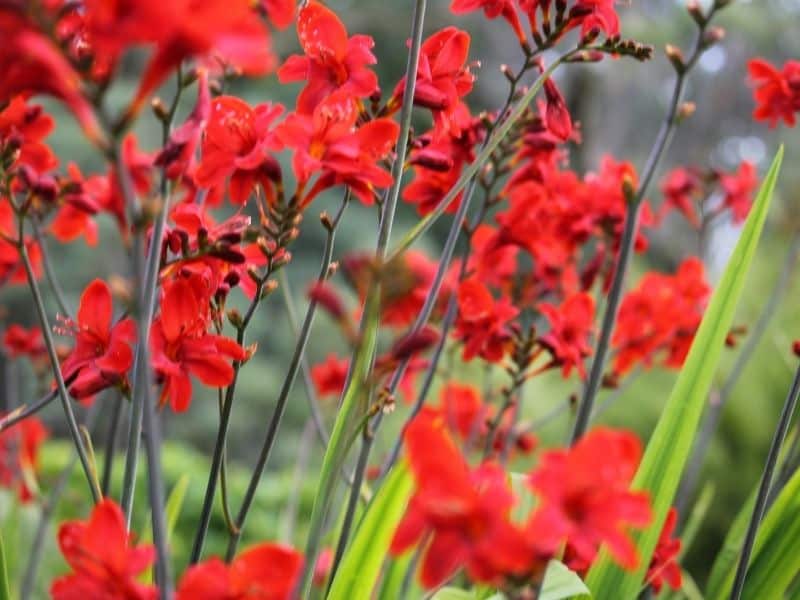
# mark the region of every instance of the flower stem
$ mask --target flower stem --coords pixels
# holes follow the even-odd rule
[[[51,330],[40,289],[37,282],[23,236],[23,228],[24,220],[20,216],[19,239],[18,250],[24,266],[40,323],[42,333],[56,383],[58,393],[66,418],[68,427],[88,483],[93,500],[96,504],[101,498],[101,492],[95,484],[92,468],[78,425],[60,366]]]
[[[29,406],[22,405],[0,419],[0,434],[18,423],[35,414],[50,404],[58,395],[58,390],[56,389],[49,392]]]
[[[758,528],[763,517],[777,460],[800,395],[800,365],[798,365],[790,390],[786,398],[771,444],[764,469],[762,475],[756,500],[743,545],[730,598],[733,600],[737,600],[741,597],[744,586],[750,559]]]
[[[71,317],[72,313],[69,309],[62,289],[57,278],[47,250],[45,240],[38,221],[36,217],[32,217],[30,220],[33,233],[40,249],[45,274],[54,297],[63,316],[67,317]]]
[[[579,405],[575,423],[570,439],[571,444],[577,442],[587,430],[593,411],[594,404],[600,387],[608,355],[611,338],[623,292],[625,279],[633,252],[643,201],[661,159],[672,138],[677,124],[678,112],[685,89],[686,77],[706,48],[704,37],[706,27],[715,9],[714,8],[702,26],[699,26],[693,53],[682,69],[678,70],[669,107],[665,118],[659,130],[644,167],[640,184],[634,195],[628,202],[624,228],[607,302],[589,376]]]
[[[295,347],[292,358],[277,399],[253,473],[235,521],[235,529],[231,534],[225,558],[230,562],[235,554],[245,522],[253,501],[265,467],[271,453],[289,396],[300,367],[310,335],[318,303],[314,300],[310,300],[306,313]],[[327,279],[333,254],[336,229],[349,202],[350,194],[348,190],[338,211],[328,229],[328,234],[317,281],[322,282]]]
[[[116,448],[119,426],[121,421],[123,398],[121,395],[117,395],[112,402],[113,402],[111,417],[105,445],[103,470],[101,482],[101,490],[104,497],[109,495],[111,480],[113,472],[114,456]]]

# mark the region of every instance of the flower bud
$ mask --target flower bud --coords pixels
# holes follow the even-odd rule
[[[444,153],[435,149],[427,148],[412,154],[409,164],[420,166],[438,172],[446,172],[453,168],[453,159]]]
[[[792,350],[795,355],[795,356],[800,357],[800,339],[793,341],[792,348]]]
[[[686,7],[689,14],[699,27],[705,27],[707,20],[698,1],[699,0],[688,0]]]
[[[273,280],[269,280],[263,285],[261,293],[261,298],[262,300],[270,295],[277,290],[278,286],[278,282]]]
[[[426,326],[416,332],[412,332],[398,340],[392,347],[390,354],[395,360],[400,361],[408,359],[414,355],[428,349],[438,341],[440,336],[439,332],[433,326]]]
[[[667,57],[678,74],[683,74],[686,69],[685,60],[682,51],[677,47],[670,44],[666,44],[665,51]]]
[[[346,316],[346,311],[342,302],[338,294],[330,284],[323,282],[315,282],[310,287],[307,294],[309,300],[318,304],[330,314],[337,321],[343,320]]]
[[[154,97],[151,102],[151,107],[155,115],[160,121],[164,122],[169,119],[169,110],[162,100],[158,97]]]
[[[696,109],[696,103],[687,101],[682,103],[679,107],[677,114],[678,123],[690,117],[695,113]]]
[[[712,46],[724,39],[725,35],[725,30],[720,27],[710,27],[705,33],[703,37],[703,47],[707,48]]]

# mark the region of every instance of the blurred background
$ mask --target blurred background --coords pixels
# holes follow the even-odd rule
[[[690,78],[685,98],[697,104],[696,114],[680,127],[656,177],[679,164],[735,169],[743,159],[755,163],[762,175],[780,144],[786,144],[786,158],[770,220],[735,321],[750,328],[760,318],[778,281],[782,280],[780,300],[769,312],[769,327],[744,368],[724,408],[705,461],[697,467],[712,504],[684,562],[689,571],[702,583],[727,527],[758,480],[771,435],[795,365],[790,342],[800,336],[800,315],[796,310],[800,273],[780,278],[791,248],[798,246],[800,170],[792,168],[800,154],[800,129],[775,128],[751,120],[753,104],[745,63],[756,55],[775,63],[800,56],[800,0],[735,0],[716,20],[727,32],[724,41],[705,54]],[[583,144],[571,147],[571,166],[580,172],[595,170],[604,154],[631,161],[641,170],[665,111],[673,85],[673,72],[662,51],[667,42],[689,50],[695,29],[682,0],[633,0],[619,4],[623,36],[656,46],[655,58],[646,64],[626,59],[562,68],[557,77],[575,119],[581,123]],[[273,537],[303,542],[302,524],[310,511],[321,447],[308,426],[308,406],[302,380],[298,380],[246,531],[245,542]],[[230,485],[233,506],[237,507],[280,388],[294,339],[279,292],[263,304],[247,341],[259,343],[259,353],[242,369],[229,437]],[[218,417],[216,393],[198,386],[190,411],[179,416],[164,410],[166,446],[164,460],[169,489],[184,475],[189,488],[174,544],[182,568],[202,498]],[[450,15],[446,0],[430,1],[426,33],[452,23],[472,33],[471,58],[480,60],[475,89],[468,99],[474,113],[499,107],[508,89],[499,65],[517,66],[521,59],[516,40],[502,21],[487,21],[480,12],[463,18]],[[404,71],[412,1],[329,0],[328,4],[343,18],[349,32],[373,35],[381,87],[389,94]],[[89,279],[127,272],[129,266],[114,224],[102,217],[100,246],[89,248],[80,240],[50,253],[72,308]],[[646,440],[670,391],[674,373],[657,370],[643,374],[621,390],[602,392],[600,422],[633,428]],[[575,379],[565,383],[554,372],[526,387],[521,407],[526,420],[546,422],[536,432],[543,445],[564,443],[572,418],[569,409],[549,418],[580,385]],[[318,267],[325,235],[315,215],[337,208],[339,193],[318,200],[307,214],[287,272],[302,316],[305,286]],[[652,235],[649,253],[636,256],[629,287],[648,269],[672,272],[682,258],[698,252],[697,234],[676,218]],[[97,153],[85,143],[73,120],[57,105],[44,102],[57,118],[57,130],[48,140],[63,163],[75,160],[86,174],[103,168]],[[374,247],[375,211],[352,205],[337,237],[336,255]],[[280,86],[273,75],[260,81],[235,81],[232,92],[253,103],[274,101],[291,104],[299,86]],[[21,549],[12,555],[12,571],[25,561],[26,528],[38,518],[35,508],[12,508],[6,494],[0,505],[8,529],[16,523],[17,546],[5,533],[7,546]],[[739,230],[723,222],[711,232],[703,255],[712,281],[719,275]],[[316,322],[308,353],[312,365],[331,352],[345,352],[335,327],[322,315]],[[8,322],[36,323],[26,288],[5,287],[0,293]],[[42,487],[45,494],[72,452],[66,442],[51,442],[44,448]],[[33,399],[37,392],[26,366],[3,362],[3,390],[15,386],[23,400]],[[86,512],[82,476],[77,469],[57,512],[62,517]],[[123,80],[111,90],[121,107],[137,82],[141,61],[135,56],[125,67]],[[157,149],[160,125],[147,113],[136,128],[142,149]],[[381,458],[402,421],[402,409],[388,419],[373,456]],[[282,59],[298,49],[292,28],[274,35],[274,48]],[[727,351],[714,388],[724,389],[745,336],[738,347]],[[449,223],[444,218],[421,245],[435,256]],[[216,512],[208,550],[217,553],[224,541],[224,522]],[[417,217],[412,206],[400,206],[395,236],[412,225]],[[61,431],[61,411],[55,403],[43,415],[55,432]],[[104,424],[92,434],[99,455],[106,433]],[[60,569],[56,552],[48,551],[46,569]],[[657,184],[648,195],[657,207],[661,201]],[[107,422],[112,403],[105,404],[99,422]],[[143,531],[147,516],[142,510],[135,521]],[[463,378],[478,380],[483,374],[466,371]],[[325,406],[326,416],[331,420],[335,406]],[[122,459],[116,469],[118,495]],[[139,508],[145,505],[143,480]],[[528,470],[523,460],[514,469]],[[190,97],[181,110],[191,109]]]

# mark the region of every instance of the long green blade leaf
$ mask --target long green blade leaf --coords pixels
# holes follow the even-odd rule
[[[0,534],[0,600],[9,600],[11,599],[6,558],[5,549],[2,536]]]
[[[765,222],[783,155],[782,147],[778,152],[759,192],[738,243],[731,257],[723,277],[714,293],[685,363],[648,445],[632,486],[635,489],[649,491],[652,500],[654,519],[650,527],[634,536],[640,559],[637,569],[625,572],[613,562],[605,549],[601,552],[587,579],[588,585],[597,599],[636,598],[643,583],[645,574],[667,513],[673,501],[681,475],[690,452],[726,337],[732,323],[736,307]]]
[[[371,597],[395,530],[404,513],[412,488],[412,480],[404,463],[398,463],[370,503],[336,574],[328,596],[328,600],[367,600]]]

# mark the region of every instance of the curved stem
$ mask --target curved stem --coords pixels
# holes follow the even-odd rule
[[[113,401],[112,412],[106,442],[104,454],[104,462],[101,483],[101,490],[104,497],[108,496],[113,472],[114,456],[116,448],[119,426],[121,421],[122,411],[123,397],[119,394]]]
[[[29,417],[37,413],[51,403],[58,395],[58,390],[54,389],[36,401],[31,406],[22,405],[0,419],[0,433],[10,428]]]
[[[743,590],[750,558],[758,529],[765,510],[773,475],[777,460],[800,395],[800,365],[798,365],[790,390],[787,396],[771,443],[755,503],[743,545],[730,598],[734,600],[739,600]]]
[[[69,460],[58,476],[54,485],[48,497],[41,505],[40,517],[34,534],[28,559],[20,586],[20,598],[25,599],[33,597],[34,587],[38,579],[37,575],[43,554],[49,524],[60,499],[66,488],[73,470],[78,459],[78,455],[76,452]],[[98,405],[94,405],[90,410],[86,420],[86,428],[92,429],[98,413]]]
[[[232,560],[238,546],[242,531],[265,467],[271,453],[290,393],[298,373],[310,335],[318,302],[310,300],[306,313],[285,378],[282,385],[258,458],[239,511],[235,520],[235,529],[231,534],[226,554],[227,561]],[[322,282],[327,279],[333,254],[336,229],[349,202],[350,194],[348,190],[337,213],[329,228],[322,260],[317,281]]]
[[[101,492],[95,484],[93,472],[72,406],[58,358],[49,321],[47,317],[42,296],[34,273],[26,246],[23,240],[23,226],[24,220],[20,218],[19,244],[18,250],[23,263],[39,320],[42,333],[56,383],[57,390],[66,418],[68,427],[90,489],[93,500],[96,504],[101,498]]]
[[[672,96],[666,116],[659,130],[644,167],[640,185],[628,203],[623,234],[611,284],[588,380],[579,405],[575,423],[570,439],[571,444],[577,442],[585,432],[591,419],[594,403],[601,384],[612,334],[623,292],[625,279],[633,251],[643,201],[659,163],[674,133],[677,122],[678,110],[684,93],[686,77],[705,48],[703,39],[706,25],[702,25],[699,29],[692,56],[683,68],[678,70]]]
[[[71,317],[72,313],[69,309],[62,289],[57,278],[47,250],[44,237],[42,234],[40,226],[36,217],[32,217],[30,220],[33,233],[36,240],[39,246],[45,274],[54,297],[63,316],[67,317]]]
[[[683,478],[677,495],[675,504],[678,514],[683,514],[687,504],[692,497],[696,488],[703,462],[716,429],[723,409],[731,395],[739,378],[749,362],[763,337],[782,299],[790,287],[795,267],[800,256],[800,230],[794,234],[783,263],[780,275],[771,292],[768,300],[738,355],[730,372],[718,394],[712,394],[709,400],[709,406],[704,417],[686,472]]]

